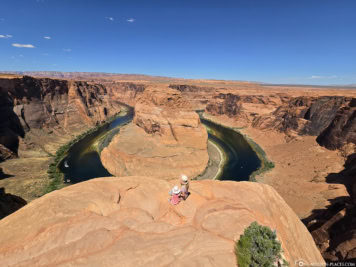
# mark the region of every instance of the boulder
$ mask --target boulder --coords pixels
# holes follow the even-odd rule
[[[187,200],[173,207],[167,200],[169,190],[174,184],[166,181],[143,177],[111,177],[91,180],[50,193],[30,203],[18,211],[0,221],[0,261],[2,266],[169,266],[236,266],[236,257],[234,253],[234,245],[247,226],[256,221],[275,230],[282,245],[285,258],[292,266],[296,260],[302,260],[306,263],[325,263],[306,228],[291,209],[271,186],[256,183],[224,181],[193,181],[190,186],[191,194]]]

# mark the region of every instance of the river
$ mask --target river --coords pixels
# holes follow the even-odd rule
[[[98,140],[104,140],[110,138],[109,135],[117,134],[119,131],[119,127],[131,121],[133,117],[134,112],[132,108],[125,106],[127,110],[125,115],[117,117],[115,120],[101,127],[96,131],[88,135],[71,147],[68,152],[67,157],[63,159],[59,165],[59,169],[63,172],[66,180],[72,183],[77,183],[99,177],[105,177],[112,176],[104,167],[101,162],[97,147]],[[202,118],[201,121],[208,130],[209,141],[212,141],[222,151],[226,158],[225,164],[223,165],[219,179],[221,180],[248,181],[251,174],[255,171],[260,168],[261,164],[259,157],[242,135],[233,129],[227,128]]]

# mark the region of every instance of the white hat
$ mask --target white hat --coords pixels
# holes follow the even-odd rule
[[[173,190],[171,191],[175,194],[179,194],[181,191],[178,186],[174,186]]]
[[[183,174],[182,176],[181,174],[181,179],[184,184],[186,184],[188,181],[188,177],[187,176]]]

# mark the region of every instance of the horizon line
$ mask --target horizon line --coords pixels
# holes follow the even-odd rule
[[[95,71],[91,72],[85,71],[49,71],[43,70],[41,71],[0,71],[0,74],[9,74],[26,75],[26,73],[42,73],[40,72],[54,73],[71,74],[69,73],[96,74],[101,74],[113,76],[116,75],[132,75],[152,77],[163,78],[167,79],[190,80],[197,80],[220,81],[241,82],[254,83],[259,84],[262,86],[303,86],[332,87],[330,88],[337,87],[356,88],[356,84],[331,84],[327,85],[317,84],[292,83],[271,83],[260,81],[238,80],[225,79],[203,78],[189,78],[175,77],[155,75],[136,73],[121,73],[107,72]]]

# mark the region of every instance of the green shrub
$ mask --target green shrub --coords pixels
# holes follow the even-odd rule
[[[274,163],[270,161],[269,160],[266,164],[267,168],[271,169],[275,167]]]
[[[235,248],[235,254],[237,257],[237,263],[239,267],[266,267],[275,266],[276,262],[282,259],[282,250],[280,242],[277,239],[277,234],[267,227],[259,225],[257,222],[253,222],[250,226],[245,229],[244,233],[237,242]],[[284,263],[283,266],[288,266],[288,263],[283,260]]]

